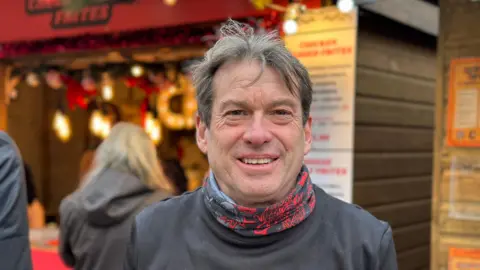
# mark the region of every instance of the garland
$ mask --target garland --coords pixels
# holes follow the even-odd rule
[[[0,59],[6,59],[35,54],[43,54],[68,53],[84,51],[120,49],[125,48],[137,48],[149,46],[168,47],[192,45],[198,45],[202,46],[209,45],[216,41],[218,37],[219,22],[211,24],[199,25],[188,25],[157,29],[151,29],[99,35],[86,35],[74,37],[52,39],[48,40],[21,42],[1,44]],[[252,17],[240,20],[239,21],[246,23],[257,29],[266,30],[266,31],[277,30],[281,19],[276,12],[272,11],[270,14],[260,17]]]

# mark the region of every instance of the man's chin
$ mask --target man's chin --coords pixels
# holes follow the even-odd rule
[[[262,190],[251,190],[246,193],[247,194],[244,193],[242,200],[237,202],[237,204],[248,207],[259,208],[267,207],[271,205],[276,203],[275,196],[275,192],[270,192]]]

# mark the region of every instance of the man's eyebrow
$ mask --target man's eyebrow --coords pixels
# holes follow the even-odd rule
[[[287,98],[283,99],[277,99],[270,103],[270,107],[285,106],[294,107],[296,106],[295,102],[290,99],[286,99]]]
[[[225,110],[228,106],[243,108],[248,108],[249,104],[249,103],[245,101],[241,101],[230,99],[223,101],[220,102],[220,109],[221,111]],[[272,101],[268,103],[268,107],[289,106],[287,107],[295,108],[296,106],[295,102],[293,100],[286,98],[280,98],[282,99],[277,99]]]
[[[241,101],[229,99],[230,100],[221,101],[220,104],[220,110],[222,111],[226,109],[227,107],[232,106],[243,108],[244,108],[248,107],[248,103],[244,101]]]

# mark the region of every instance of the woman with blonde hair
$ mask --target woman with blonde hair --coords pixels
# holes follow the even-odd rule
[[[110,134],[96,151],[92,166],[78,190],[64,199],[60,206],[60,254],[65,264],[77,270],[110,270],[122,268],[122,257],[125,252],[133,217],[144,208],[150,204],[166,198],[172,193],[172,185],[164,175],[159,165],[154,144],[145,132],[137,125],[120,122],[113,127]]]

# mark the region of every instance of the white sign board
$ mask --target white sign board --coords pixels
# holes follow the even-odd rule
[[[298,33],[285,37],[286,47],[308,68],[313,84],[313,100],[311,108],[313,141],[311,151],[305,158],[305,163],[310,170],[312,182],[323,189],[328,193],[346,202],[352,202],[353,176],[353,147],[354,125],[355,75],[357,28],[358,15],[356,10],[349,13],[340,13],[336,7],[328,7],[324,8],[309,10],[298,19]]]

